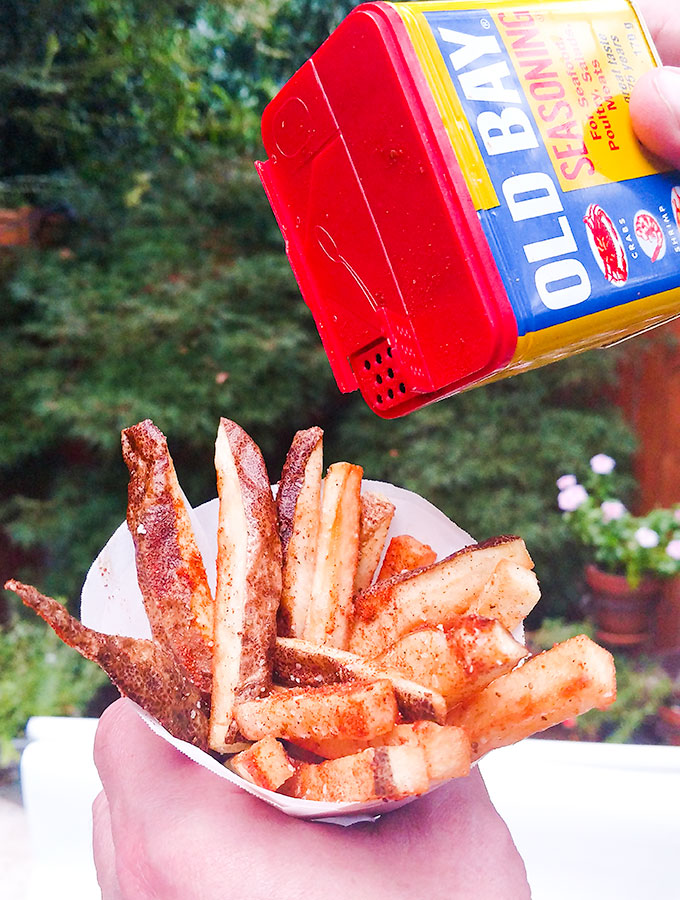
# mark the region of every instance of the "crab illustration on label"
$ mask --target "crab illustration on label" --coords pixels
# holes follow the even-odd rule
[[[680,315],[680,175],[646,153],[634,137],[628,107],[631,90],[642,73],[659,63],[652,42],[631,0],[526,0],[520,6],[503,0],[450,0],[446,2],[371,2],[356,7],[268,105],[261,124],[267,160],[256,165],[285,240],[287,254],[304,298],[312,313],[341,391],[358,390],[381,417],[396,417],[465,389],[542,365],[583,350],[612,344]]]

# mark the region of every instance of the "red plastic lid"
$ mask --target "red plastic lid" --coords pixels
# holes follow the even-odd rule
[[[257,167],[285,239],[288,256],[306,303],[311,309],[341,391],[358,389],[377,414],[392,418],[471,385],[503,367],[511,357],[517,341],[516,321],[451,145],[401,18],[388,4],[370,2],[354,10],[306,64],[290,80],[264,111],[262,130],[268,160]]]

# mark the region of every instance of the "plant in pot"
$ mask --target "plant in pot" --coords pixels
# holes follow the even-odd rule
[[[680,505],[669,508],[658,508],[640,516],[634,515],[620,499],[614,459],[604,454],[591,457],[589,471],[581,483],[573,474],[562,475],[557,482],[559,492],[557,501],[570,532],[591,557],[585,569],[585,580],[588,587],[588,612],[595,621],[598,639],[614,647],[641,647],[649,642],[656,608],[665,582],[680,573]]]

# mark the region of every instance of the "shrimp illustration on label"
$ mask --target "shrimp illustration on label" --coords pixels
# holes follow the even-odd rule
[[[672,189],[671,194],[671,206],[676,224],[680,229],[680,186],[675,185]]]
[[[642,210],[637,212],[634,218],[634,231],[641,249],[650,260],[654,262],[663,258],[666,248],[665,236],[663,231],[656,218],[649,212]]]
[[[586,229],[589,244],[594,257],[600,269],[608,281],[617,286],[625,284],[628,278],[628,265],[624,244],[614,224],[602,207],[596,204],[591,204],[586,211],[583,219]]]

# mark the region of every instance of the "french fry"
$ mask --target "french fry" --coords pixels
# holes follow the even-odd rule
[[[447,722],[461,726],[469,735],[475,760],[492,749],[508,745],[593,708],[606,709],[616,698],[615,670],[611,654],[584,635],[578,635],[530,659],[518,668],[494,681],[467,702],[453,709]]]
[[[295,767],[282,744],[271,736],[267,736],[243,751],[230,758],[228,765],[234,772],[245,780],[264,788],[275,791],[295,773]]]
[[[397,670],[410,680],[429,687],[443,696],[449,707],[457,704],[495,679],[513,669],[529,653],[498,621],[475,615],[454,617],[446,626],[419,628],[407,634],[376,658],[375,663],[379,666]]]
[[[361,468],[347,463],[337,463],[330,466],[323,483],[323,495],[318,545],[311,597],[303,635],[304,639],[320,644],[327,644],[346,649],[348,640],[349,619],[352,603],[354,581],[358,560],[360,513],[360,491],[363,472]]]
[[[401,672],[376,665],[347,651],[327,646],[319,646],[292,638],[278,637],[276,643],[274,662],[274,676],[279,683],[290,686],[316,686],[351,681],[372,681],[386,679],[391,683],[401,715],[406,722],[425,719],[443,723],[446,715],[446,701],[437,691],[407,678]]]
[[[281,592],[281,547],[277,527],[276,511],[265,465],[258,447],[238,425],[224,418],[220,422],[216,443],[215,458],[219,500],[217,577],[210,728],[210,747],[224,753],[239,737],[234,715],[235,706],[239,701],[264,695],[270,688],[276,630],[276,614]]]
[[[469,775],[471,760],[471,748],[469,738],[464,730],[455,726],[439,726],[434,723],[422,721],[411,725],[398,725],[395,729],[397,740],[409,741],[409,737],[403,733],[410,727],[425,755],[428,777],[432,783]]]
[[[501,559],[471,608],[477,614],[498,620],[507,630],[512,630],[523,621],[540,599],[540,591],[535,573],[524,566],[514,563],[507,559]]]
[[[276,499],[283,558],[282,583],[282,593],[277,619],[279,634],[294,637],[302,637],[312,590],[319,532],[322,472],[323,462],[323,431],[315,427],[296,433],[285,461]]]
[[[416,746],[405,745],[369,748],[353,755],[331,760],[318,764],[298,763],[296,774],[283,785],[281,791],[293,797],[328,802],[366,802],[376,799],[397,799],[425,792],[429,786],[425,756],[421,748]]]
[[[397,535],[392,538],[388,546],[379,572],[376,581],[381,581],[405,571],[412,571],[421,567],[430,565],[436,561],[436,554],[429,545],[421,542],[410,535]]]
[[[471,758],[471,750],[469,738],[464,730],[456,726],[444,726],[431,722],[421,721],[416,723],[398,724],[389,732],[366,741],[338,738],[319,741],[307,740],[300,742],[303,748],[325,759],[334,759],[355,754],[370,747],[407,745],[420,747],[425,755],[428,779],[434,782],[456,777],[463,777],[469,773]]]
[[[389,529],[395,510],[394,504],[382,496],[372,492],[366,492],[361,496],[359,552],[357,568],[354,581],[354,594],[368,587],[374,576],[383,551]]]
[[[521,537],[502,536],[463,549],[444,559],[413,573],[403,573],[381,582],[377,582],[355,598],[349,649],[356,654],[370,658],[377,656],[410,630],[423,625],[438,625],[469,610],[501,559],[506,558],[528,567],[533,565]]]
[[[39,592],[33,587],[11,580],[4,587],[18,594],[26,605],[30,607],[47,622],[59,638],[86,658],[95,662],[105,671],[121,693],[136,702],[151,714],[172,734],[205,750],[208,743],[208,696],[189,678],[185,669],[171,651],[157,641],[105,634],[89,628],[69,614],[63,605]]]
[[[606,708],[617,695],[612,656],[582,634],[526,661],[527,650],[510,635],[540,597],[531,559],[521,538],[504,536],[466,548],[438,562],[431,548],[406,534],[393,538],[375,575],[395,510],[391,501],[370,492],[361,497],[362,469],[345,462],[330,466],[322,487],[322,432],[317,427],[296,433],[283,470],[276,504],[260,449],[236,423],[221,418],[214,450],[218,489],[217,588],[214,602],[164,435],[148,420],[122,432],[123,453],[130,472],[128,523],[134,539],[139,581],[154,638],[143,640],[97,632],[77,621],[57,602],[14,580],[6,583],[70,645],[103,668],[122,692],[140,704],[175,736],[218,755],[237,776],[265,789],[308,800],[360,803],[419,795],[438,782],[468,774],[470,763],[492,749],[510,744],[594,707]]]
[[[122,431],[121,437],[123,458],[130,472],[128,492],[127,523],[134,542],[138,580],[153,637],[172,651],[201,690],[211,691],[211,653],[209,643],[212,639],[213,623],[213,601],[202,558],[197,545],[185,500],[178,481],[165,436],[149,419]]]
[[[257,741],[269,735],[294,742],[298,739],[322,739],[340,736],[367,739],[391,730],[397,718],[398,712],[393,689],[388,681],[382,680],[371,683],[355,682],[311,688],[283,688],[257,700],[243,701],[234,712],[241,735],[250,740]]]

